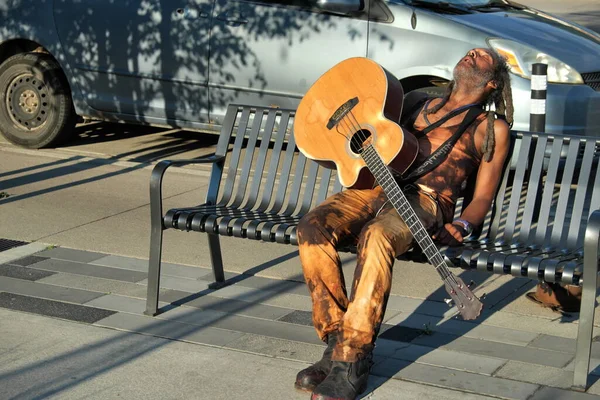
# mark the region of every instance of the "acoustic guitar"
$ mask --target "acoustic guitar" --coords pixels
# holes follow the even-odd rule
[[[388,167],[389,165],[403,174],[415,160],[419,147],[415,137],[401,128],[398,123],[402,109],[404,93],[400,82],[380,65],[366,58],[356,57],[342,61],[322,75],[311,87],[302,99],[295,115],[294,128],[294,137],[299,150],[307,157],[327,167],[336,169],[341,184],[346,187],[361,187],[373,176],[408,227],[429,261],[433,265],[443,281],[446,289],[463,318],[469,320],[477,318],[483,306],[467,285],[448,269],[449,260],[441,254],[403,193]]]

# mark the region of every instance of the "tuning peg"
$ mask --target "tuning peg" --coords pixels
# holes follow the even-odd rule
[[[452,299],[451,298],[448,298],[444,299],[444,301],[449,307],[453,307],[454,303]]]
[[[476,285],[476,284],[472,279],[469,284],[466,286],[470,289],[474,288]]]

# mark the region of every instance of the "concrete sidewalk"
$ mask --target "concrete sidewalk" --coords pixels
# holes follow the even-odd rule
[[[152,318],[143,315],[149,239],[148,179],[155,157],[139,158],[140,153],[156,147],[161,137],[150,136],[132,153],[104,157],[66,149],[31,151],[0,144],[0,191],[10,196],[0,200],[0,237],[27,242],[0,253],[0,327],[2,359],[0,374],[1,398],[212,398],[310,398],[292,389],[295,373],[320,357],[323,349],[310,323],[310,302],[295,247],[231,238],[222,238],[226,275],[236,283],[215,291],[206,287],[212,280],[206,237],[197,233],[166,231],[161,299],[164,313]],[[523,297],[536,283],[525,279],[457,271],[465,281],[476,280],[478,296],[486,293],[484,314],[474,323],[453,319],[436,271],[428,265],[410,262],[397,262],[388,308],[377,348],[377,360],[366,397],[384,399],[424,399],[493,398],[526,399],[583,398],[600,393],[600,384],[592,385],[588,395],[569,391],[578,315],[563,315],[538,307]],[[203,201],[209,171],[201,168],[173,168],[165,182],[166,207]],[[352,278],[355,257],[347,255],[343,266],[347,280]],[[163,145],[157,157],[186,157],[180,153],[165,154]],[[594,366],[600,358],[600,347],[594,347]]]
[[[212,277],[209,269],[166,263],[161,288],[162,313],[155,317],[144,316],[147,260],[65,248],[46,249],[40,242],[18,246],[0,253],[3,262],[0,266],[0,350],[3,354],[0,366],[1,398],[20,399],[42,398],[221,399],[302,399],[310,396],[293,389],[295,373],[320,357],[324,347],[317,339],[310,321],[310,299],[303,283],[288,280],[263,278],[247,274],[227,274],[234,284],[218,290],[207,289]],[[595,383],[586,395],[568,390],[572,377],[576,324],[564,318],[556,320],[521,315],[505,311],[487,312],[474,323],[453,318],[443,303],[392,294],[377,345],[375,364],[365,398],[384,399],[584,399],[600,397],[600,383]],[[593,343],[594,366],[600,361],[600,344]],[[593,382],[600,373],[594,372]]]

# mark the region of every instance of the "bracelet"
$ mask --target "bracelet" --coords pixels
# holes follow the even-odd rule
[[[461,226],[464,230],[466,234],[464,235],[465,237],[471,235],[474,229],[473,230],[473,225],[469,222],[463,219],[458,218],[451,223],[453,224],[457,224]]]

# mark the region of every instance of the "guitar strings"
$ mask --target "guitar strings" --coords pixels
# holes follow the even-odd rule
[[[346,137],[347,140],[352,141],[352,137],[356,134],[361,142],[361,147],[369,137],[364,133],[360,123],[350,110],[339,122],[343,122],[347,130],[347,134],[341,134]],[[443,279],[449,279],[454,283],[458,285],[458,281],[456,281],[455,276],[450,272],[442,268],[441,273]],[[438,250],[436,249],[438,253],[431,257],[432,260],[437,257],[441,257]],[[420,228],[426,231],[426,230],[419,218]],[[445,266],[445,262],[442,257],[440,264]],[[374,149],[374,141],[368,146],[372,146]],[[431,239],[431,246],[432,244],[435,248],[435,245]],[[440,268],[436,266],[436,270]],[[430,239],[429,235],[426,236]]]

